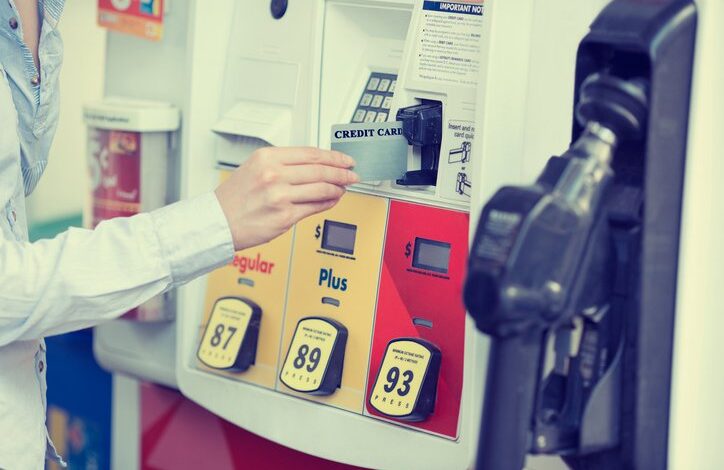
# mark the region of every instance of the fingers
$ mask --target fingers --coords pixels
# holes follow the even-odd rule
[[[295,147],[281,148],[273,148],[274,154],[280,163],[287,165],[292,165],[315,164],[331,166],[339,168],[350,168],[355,165],[355,161],[350,157],[340,152],[324,150],[311,147]]]
[[[296,204],[335,200],[337,200],[344,195],[345,191],[343,187],[333,184],[320,182],[314,183],[289,186],[287,190],[287,194],[291,202]]]
[[[305,218],[310,216],[330,209],[337,204],[338,200],[331,200],[325,201],[312,202],[301,204],[295,205],[295,219],[298,221]]]
[[[317,164],[312,164],[308,165],[300,165],[288,166],[284,168],[285,178],[288,183],[295,185],[322,182],[329,183],[340,186],[345,186],[359,182],[358,176],[353,172],[347,169]]]

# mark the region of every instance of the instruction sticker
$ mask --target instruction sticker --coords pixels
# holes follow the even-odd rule
[[[355,159],[356,163],[354,170],[359,176],[361,181],[371,181],[394,180],[402,177],[407,169],[408,143],[404,135],[401,122],[396,121],[387,123],[362,123],[344,124],[332,126],[331,141],[331,148],[351,156]]]
[[[421,31],[414,55],[414,76],[419,80],[457,84],[467,86],[476,86],[480,67],[480,39],[482,35],[484,4],[483,0],[460,0],[453,2],[425,0],[423,6]]]
[[[444,129],[443,148],[441,154],[441,166],[445,166],[445,172],[452,176],[444,180],[450,183],[443,185],[440,189],[441,196],[453,200],[470,201],[473,182],[470,177],[471,171],[472,148],[475,137],[475,126],[473,121],[459,120],[448,120]]]

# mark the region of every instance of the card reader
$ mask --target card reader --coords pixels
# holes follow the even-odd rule
[[[421,156],[420,169],[406,172],[403,178],[397,180],[397,184],[404,186],[430,186],[436,184],[442,135],[442,105],[439,101],[424,100],[422,104],[398,109],[396,117],[397,121],[401,121],[403,125],[403,133],[410,145],[420,148]]]

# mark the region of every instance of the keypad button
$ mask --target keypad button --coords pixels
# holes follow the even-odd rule
[[[388,117],[388,114],[384,112],[379,112],[377,113],[376,122],[386,122]]]
[[[378,89],[378,91],[383,92],[387,92],[391,83],[392,82],[388,79],[382,79],[380,82]]]
[[[359,109],[355,112],[352,122],[363,122],[366,113],[365,110]]]
[[[390,93],[394,93],[396,86],[397,80],[392,80],[392,81],[387,91]]]
[[[376,118],[377,114],[376,112],[372,111],[368,111],[366,114],[364,121],[365,123],[374,122]]]
[[[380,108],[382,104],[384,98],[383,95],[375,95],[372,101],[372,102],[371,106],[375,108]]]
[[[369,106],[372,101],[373,97],[373,95],[369,93],[364,93],[366,94],[363,94],[360,104],[363,106]]]
[[[376,77],[371,77],[368,83],[367,89],[373,91],[377,89],[379,85],[380,80]]]
[[[382,104],[382,108],[385,109],[391,109],[392,97],[385,97]]]

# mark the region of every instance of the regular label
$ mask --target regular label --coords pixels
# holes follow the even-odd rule
[[[300,321],[297,326],[286,357],[280,376],[281,381],[287,386],[295,391],[309,393],[319,391],[325,381],[325,375],[329,367],[333,351],[337,343],[340,332],[338,328],[330,322],[317,318],[307,318]]]
[[[482,32],[484,7],[483,0],[461,0],[454,2],[424,0],[420,33],[414,56],[415,61],[414,74],[418,80],[442,82],[476,87],[480,63],[479,55]]]
[[[406,340],[392,341],[388,346],[370,398],[370,403],[375,409],[384,414],[393,417],[404,417],[414,413],[430,363],[432,354],[425,346],[414,341]]]
[[[222,369],[228,369],[234,367],[242,344],[254,312],[253,306],[237,298],[225,298],[218,300],[215,304],[200,345],[197,356],[200,361],[211,368]]]

